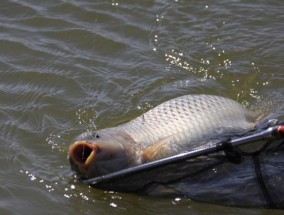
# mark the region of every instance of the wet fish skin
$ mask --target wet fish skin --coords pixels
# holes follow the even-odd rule
[[[240,104],[230,99],[218,96],[208,95],[185,95],[168,101],[161,104],[138,117],[128,122],[116,127],[98,130],[95,135],[88,133],[81,135],[70,148],[69,155],[71,165],[79,175],[84,178],[88,178],[101,175],[146,162],[169,156],[201,147],[210,142],[234,135],[238,135],[250,130],[255,126],[256,120],[255,116]],[[85,146],[88,152],[95,151],[88,156],[84,157],[82,148]],[[82,155],[83,159],[79,158]]]
[[[144,150],[148,147],[155,146],[163,140],[170,144],[163,143],[164,146],[170,147],[169,154],[174,154],[179,152],[200,146],[209,140],[215,139],[219,137],[223,138],[225,134],[230,136],[235,133],[239,133],[251,129],[255,126],[256,117],[240,104],[230,99],[218,96],[206,95],[186,95],[168,101],[161,104],[139,117],[127,123],[118,126],[122,131],[132,136],[136,143],[136,150]]]
[[[69,158],[71,169],[77,173],[77,177],[84,179],[90,178],[98,175],[102,175],[122,169],[127,167],[131,164],[137,163],[135,160],[137,157],[136,153],[131,146],[134,143],[132,138],[115,127],[113,128],[102,129],[95,132],[86,132],[78,136],[75,140],[74,144],[71,145],[69,152]],[[85,149],[86,153],[84,156],[84,150]]]

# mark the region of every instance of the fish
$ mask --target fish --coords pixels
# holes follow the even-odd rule
[[[238,136],[254,129],[257,122],[257,118],[256,114],[248,110],[241,104],[231,99],[220,96],[201,94],[193,94],[191,95],[186,95],[171,99],[151,109],[139,116],[127,122],[114,127],[100,129],[96,131],[85,132],[78,136],[71,145],[69,149],[69,160],[71,168],[79,179],[88,179],[100,176],[149,162],[157,160],[181,153],[201,148],[233,136]]]

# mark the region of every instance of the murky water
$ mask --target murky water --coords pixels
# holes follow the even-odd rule
[[[117,125],[135,117],[154,106],[170,98],[192,93],[207,93],[225,96],[236,100],[249,107],[267,100],[275,101],[277,105],[272,112],[283,119],[284,67],[284,2],[279,0],[265,1],[191,1],[187,0],[127,1],[114,0],[110,1],[24,0],[1,0],[0,7],[0,145],[0,214],[143,214],[281,214],[276,210],[250,209],[239,209],[200,203],[179,196],[172,198],[151,197],[102,191],[91,188],[76,181],[69,167],[67,156],[68,146],[73,138],[83,131]]]

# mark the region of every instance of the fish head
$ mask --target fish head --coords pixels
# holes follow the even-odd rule
[[[69,160],[72,170],[76,172],[76,176],[81,179],[87,179],[103,175],[120,170],[127,167],[132,163],[133,157],[130,148],[127,143],[132,140],[122,134],[111,131],[102,131],[104,130],[96,132],[86,132],[77,137],[74,142],[70,147],[69,152]]]

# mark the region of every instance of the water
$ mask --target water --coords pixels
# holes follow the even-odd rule
[[[76,135],[84,131],[113,126],[129,120],[158,104],[171,98],[190,93],[207,93],[225,96],[236,100],[249,107],[254,107],[266,100],[276,102],[272,113],[283,120],[283,95],[284,21],[284,3],[278,0],[253,2],[244,0],[216,1],[163,0],[151,1],[96,1],[84,0],[80,1],[54,0],[47,1],[25,0],[0,0],[0,126],[1,130],[0,141],[0,214],[151,214],[281,214],[276,210],[250,209],[240,209],[200,203],[192,201],[181,196],[170,198],[153,197],[103,191],[90,188],[76,181],[69,167],[67,158],[68,146]]]

